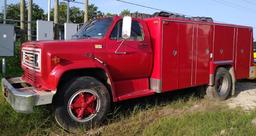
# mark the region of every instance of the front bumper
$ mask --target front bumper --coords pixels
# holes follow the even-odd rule
[[[29,113],[33,112],[33,107],[36,106],[50,104],[52,103],[53,95],[54,97],[55,92],[40,91],[33,87],[28,85],[28,84],[19,77],[17,78],[5,79],[4,77],[2,80],[2,88],[3,94],[8,103],[10,104],[15,111],[23,113]]]

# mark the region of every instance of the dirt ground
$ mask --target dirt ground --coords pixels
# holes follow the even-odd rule
[[[235,108],[240,107],[246,111],[250,111],[255,109],[256,107],[256,82],[254,81],[247,81],[249,80],[245,81],[237,82],[236,87],[237,95],[233,97],[226,101],[227,105],[231,108]]]

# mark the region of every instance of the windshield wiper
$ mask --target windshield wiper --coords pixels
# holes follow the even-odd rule
[[[83,37],[87,37],[88,38],[92,36],[85,34],[84,34],[83,33]]]

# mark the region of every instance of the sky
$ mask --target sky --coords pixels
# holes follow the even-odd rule
[[[255,32],[254,38],[256,41],[256,0],[142,0],[138,1],[134,0],[124,0],[126,1],[133,2],[139,4],[148,6],[160,9],[167,11],[183,14],[190,16],[205,16],[212,17],[215,22],[229,23],[234,24],[245,25],[254,27],[254,34]],[[90,4],[94,4],[98,7],[100,11],[107,13],[107,12],[114,13],[120,13],[123,9],[127,9],[133,12],[137,11],[139,12],[153,14],[156,10],[149,9],[141,7],[130,5],[113,0],[89,0]],[[32,0],[36,3],[47,12],[47,4],[48,0]],[[20,2],[19,0],[7,0],[7,4]],[[79,7],[82,9],[84,5],[72,3],[69,5]],[[2,12],[3,2],[4,0],[0,0],[0,7]],[[52,2],[51,6],[53,7],[54,0],[51,0]],[[74,0],[79,2],[83,2],[83,0]],[[61,2],[64,0],[58,0]]]

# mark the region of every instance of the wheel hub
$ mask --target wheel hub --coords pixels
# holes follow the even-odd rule
[[[81,90],[74,94],[70,99],[68,103],[68,112],[72,118],[76,121],[81,122],[86,122],[90,120],[94,117],[95,117],[97,112],[99,108],[99,100],[96,94],[91,90]]]
[[[220,79],[217,80],[217,90],[219,94],[220,95],[221,95],[225,94],[228,90],[228,80],[224,75],[220,75],[222,76],[218,78]]]

